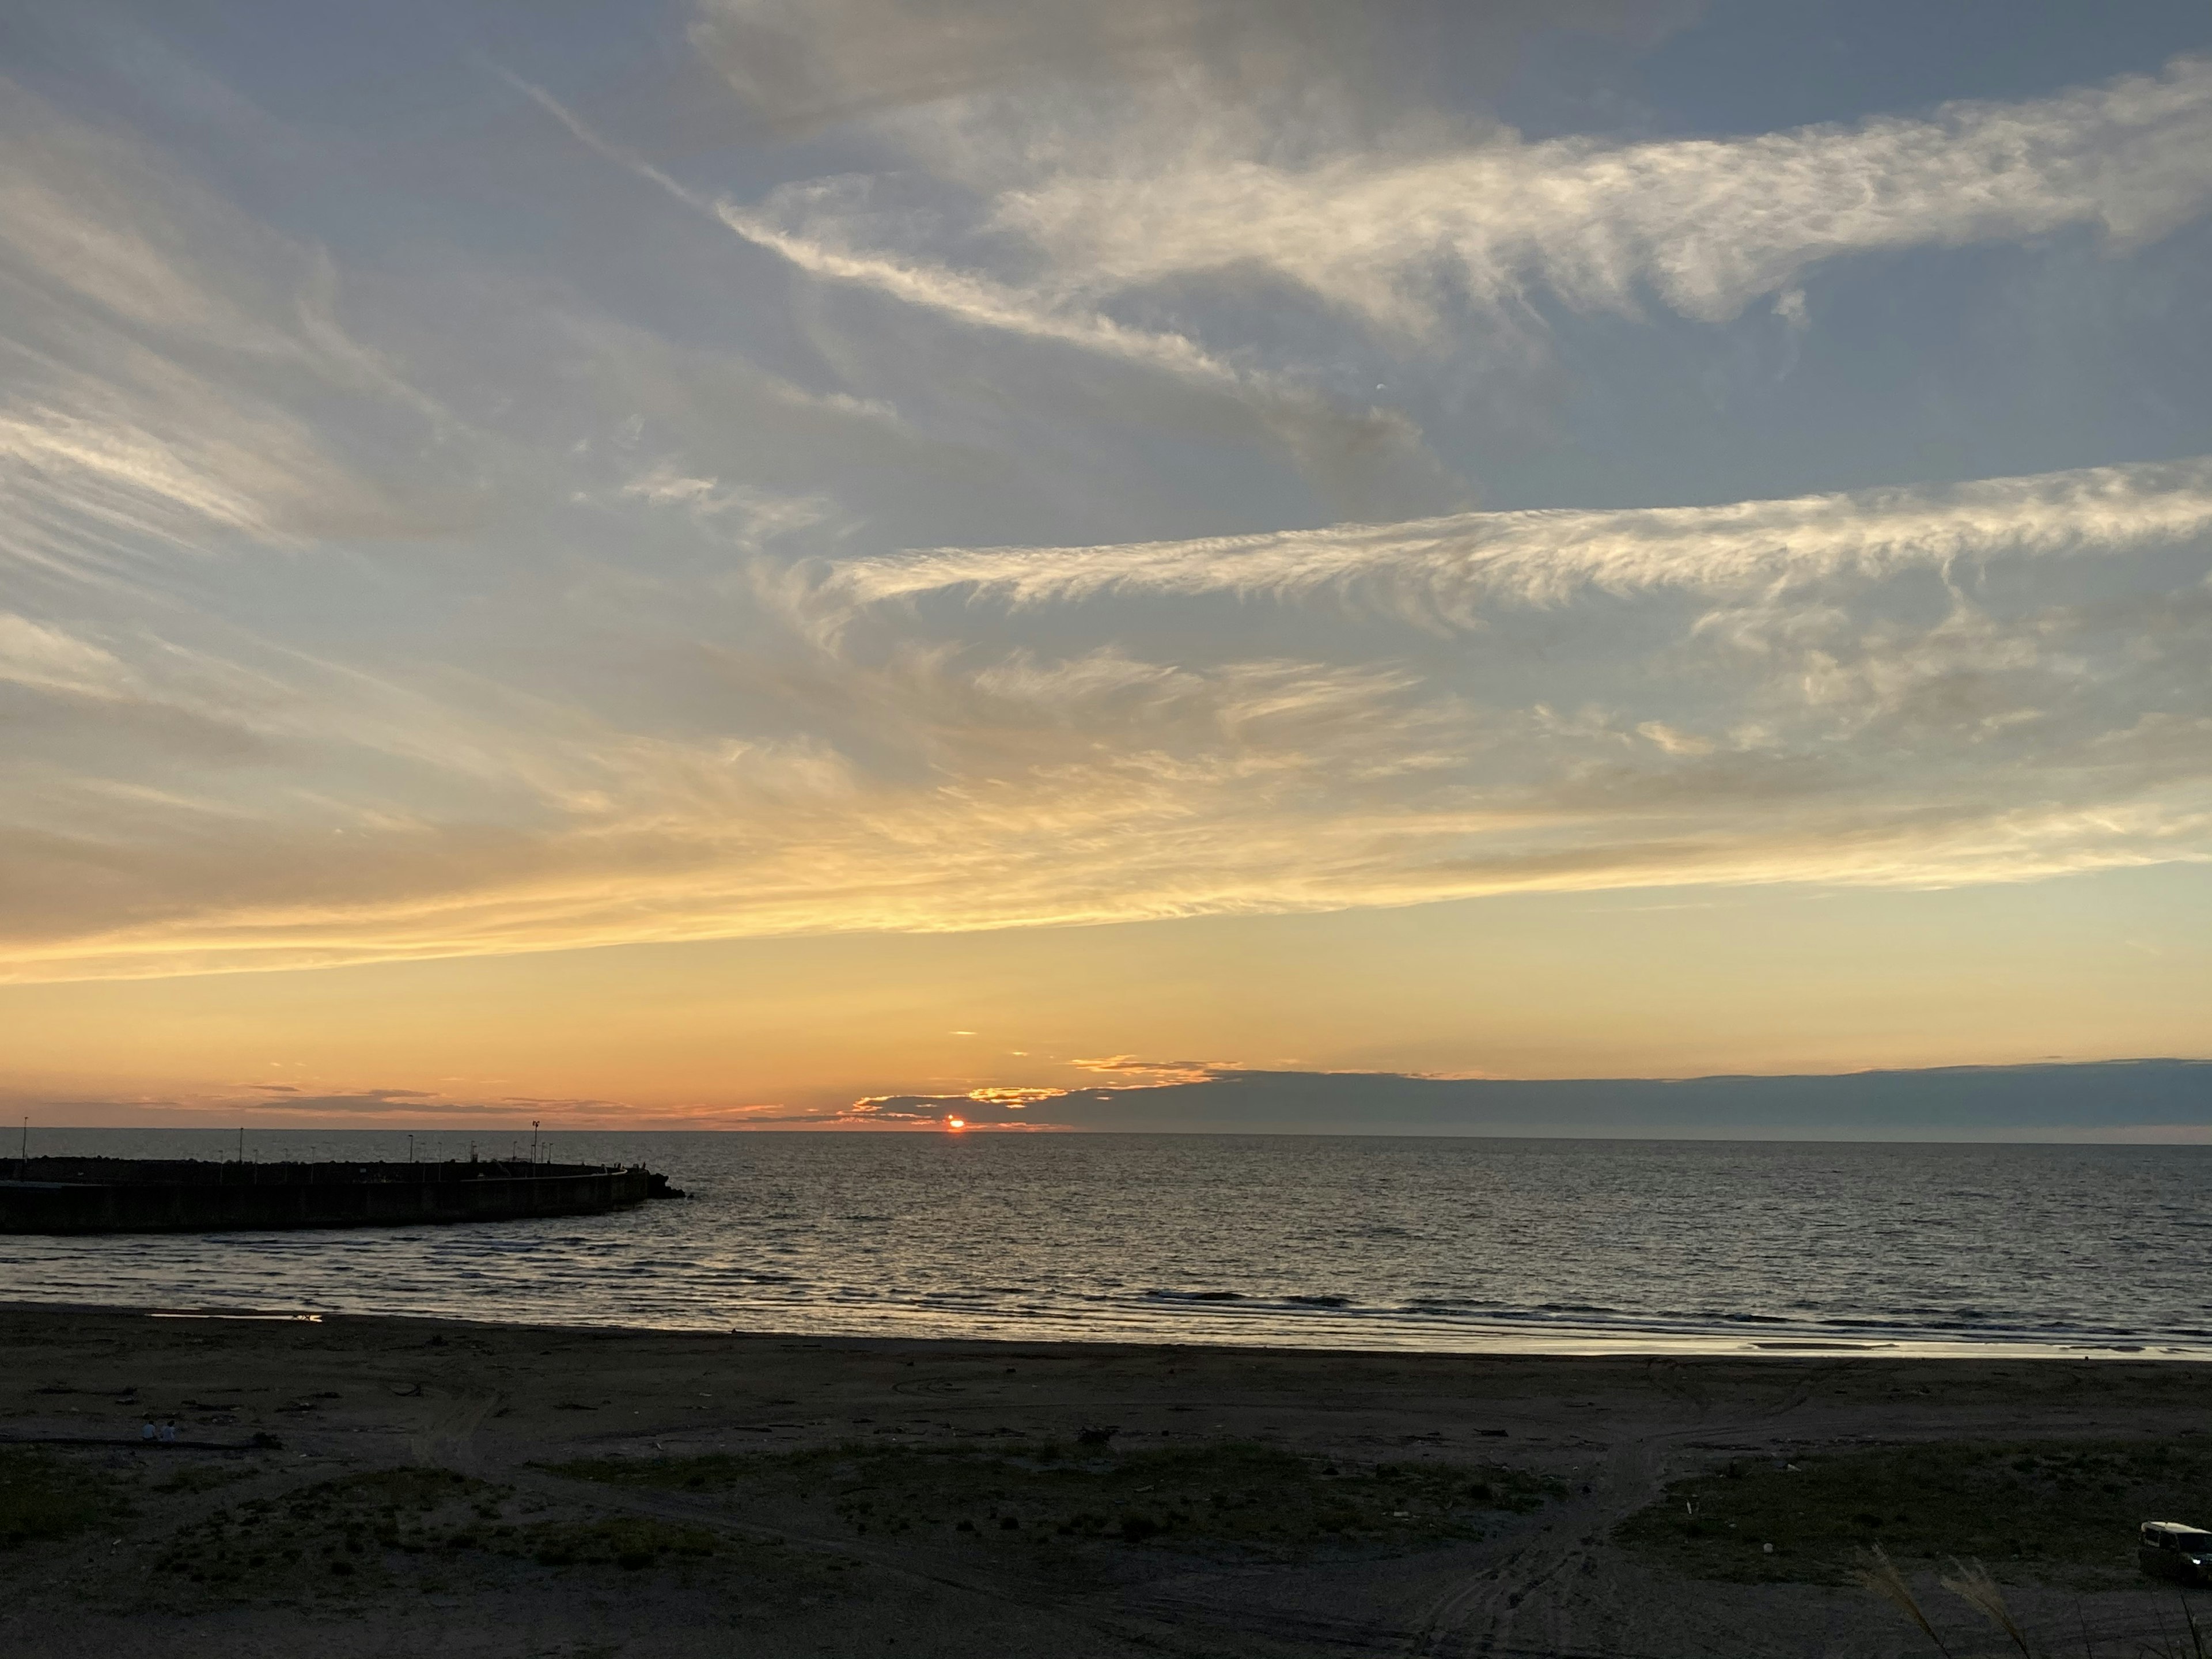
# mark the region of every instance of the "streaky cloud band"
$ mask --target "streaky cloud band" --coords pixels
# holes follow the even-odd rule
[[[1387,582],[1425,593],[1447,618],[1488,596],[1534,604],[1556,603],[1580,588],[1625,593],[1664,587],[1714,590],[1804,580],[1848,571],[1875,577],[1899,568],[1996,557],[2093,556],[2184,539],[2212,531],[2212,456],[1920,488],[1896,488],[1702,507],[1470,513],[1394,525],[1352,525],[1257,535],[1074,548],[936,549],[838,564],[827,586],[863,605],[965,587],[1021,607],[1114,593],[1220,594],[1287,599],[1368,582]]]

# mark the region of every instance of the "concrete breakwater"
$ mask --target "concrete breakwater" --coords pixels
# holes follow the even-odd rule
[[[0,1163],[0,1233],[79,1234],[402,1225],[590,1214],[682,1194],[661,1175],[637,1167],[478,1160],[433,1163],[261,1163],[39,1157]]]

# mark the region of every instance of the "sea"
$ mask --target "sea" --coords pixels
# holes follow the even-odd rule
[[[2212,1147],[1075,1134],[565,1133],[540,1147],[561,1161],[643,1163],[690,1195],[599,1217],[404,1228],[82,1237],[0,1237],[0,1300],[208,1313],[414,1315],[481,1322],[847,1335],[1556,1353],[1954,1354],[2212,1358]],[[33,1153],[360,1159],[528,1155],[529,1138],[503,1132],[33,1130]]]

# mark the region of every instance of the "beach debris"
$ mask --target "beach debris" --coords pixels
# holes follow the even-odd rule
[[[1078,1428],[1076,1437],[1079,1445],[1101,1447],[1107,1445],[1119,1431],[1118,1425],[1082,1425]]]

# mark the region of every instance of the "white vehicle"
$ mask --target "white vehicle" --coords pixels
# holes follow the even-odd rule
[[[2141,1525],[2138,1553],[2138,1562],[2146,1572],[2192,1584],[2212,1583],[2212,1532],[2174,1522],[2148,1522]]]

